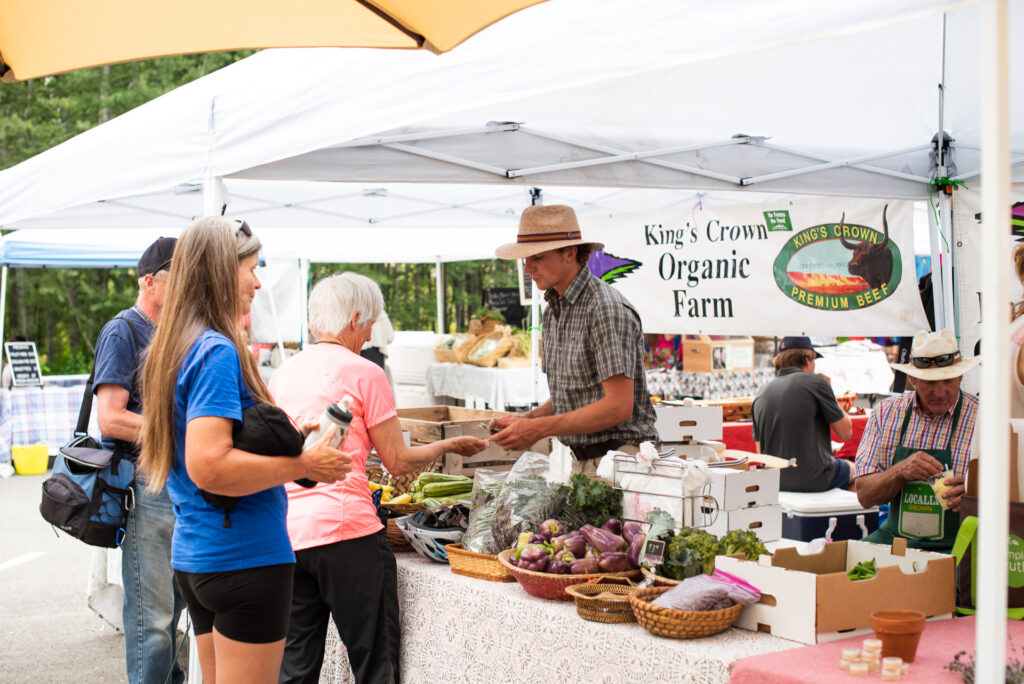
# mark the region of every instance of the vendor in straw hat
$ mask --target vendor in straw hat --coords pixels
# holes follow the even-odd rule
[[[492,439],[505,449],[524,449],[546,436],[556,436],[572,450],[577,460],[574,470],[593,474],[597,460],[610,449],[657,440],[653,406],[648,393],[643,362],[643,344],[640,317],[634,308],[618,291],[591,274],[587,264],[591,252],[604,246],[583,239],[574,210],[567,206],[536,206],[529,207],[522,213],[517,240],[495,250],[499,259],[524,259],[524,271],[544,293],[547,304],[542,321],[542,358],[551,396],[543,405],[523,413],[492,420],[492,429],[501,428]]]
[[[963,358],[952,330],[921,332],[914,336],[909,364],[892,364],[893,368],[908,374],[915,390],[885,400],[876,405],[860,442],[854,467],[855,487],[861,505],[868,507],[889,503],[888,516],[879,529],[867,537],[867,541],[889,543],[897,536],[906,537],[911,547],[948,552],[952,547],[959,525],[959,511],[977,414],[978,398],[960,391],[962,376],[981,362],[979,358]],[[931,482],[933,478],[949,488],[939,494],[945,505],[937,498]],[[953,476],[940,477],[948,470]]]

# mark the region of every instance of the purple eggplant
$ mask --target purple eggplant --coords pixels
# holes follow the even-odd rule
[[[588,544],[586,548],[586,552],[583,557],[598,557],[602,552],[597,548]]]
[[[541,523],[539,530],[539,532],[547,540],[565,533],[565,526],[559,521],[555,519],[548,519]]]
[[[581,528],[581,532],[588,543],[602,552],[622,551],[626,546],[625,540],[620,536],[602,528],[592,528],[588,530]]]
[[[533,544],[542,544],[547,542],[549,540],[541,534],[531,534],[528,543]]]
[[[642,526],[639,522],[631,521],[623,524],[622,535],[627,543],[631,543],[634,537],[638,534],[642,533]]]
[[[610,518],[600,527],[617,535],[622,535],[622,524],[619,520],[614,518]]]
[[[573,574],[586,574],[599,572],[598,558],[593,556],[589,556],[586,558],[577,560],[570,564],[570,572]]]
[[[570,570],[570,565],[562,561],[555,559],[553,559],[548,562],[545,572],[556,574],[568,574]]]
[[[625,553],[619,552],[604,552],[598,559],[598,564],[601,570],[607,572],[623,572],[630,569],[629,561]]]
[[[571,552],[577,558],[581,558],[586,552],[586,541],[582,534],[578,532],[574,532],[564,536],[563,543],[564,550]]]
[[[548,543],[556,554],[564,549],[565,538],[569,535],[560,535],[551,538]]]
[[[637,569],[639,566],[639,559],[640,553],[646,539],[646,535],[639,533],[634,535],[627,551],[627,557],[632,567]]]
[[[555,554],[553,559],[562,562],[566,564],[570,564],[574,561],[577,560],[572,553],[564,550]]]

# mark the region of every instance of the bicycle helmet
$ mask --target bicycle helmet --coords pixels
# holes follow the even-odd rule
[[[436,514],[432,514],[428,509],[411,515],[400,518],[395,521],[396,526],[400,529],[413,548],[421,555],[431,560],[442,563],[448,563],[446,545],[460,542],[465,532],[462,527],[448,527],[434,528],[426,526],[436,520]]]

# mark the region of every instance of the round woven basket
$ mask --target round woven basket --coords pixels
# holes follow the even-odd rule
[[[653,581],[653,586],[660,587],[670,587],[678,585],[680,581],[658,575],[653,571],[646,567],[642,567],[642,571],[644,578],[649,578]]]
[[[511,575],[499,561],[497,555],[481,554],[463,549],[461,543],[446,545],[450,567],[453,573],[484,580],[500,582],[514,582],[515,578]]]
[[[584,619],[604,623],[625,623],[637,621],[628,600],[629,595],[636,591],[636,587],[632,585],[620,584],[612,584],[605,582],[576,584],[566,587],[564,591],[572,597],[575,601],[578,614]]]
[[[382,502],[382,506],[396,513],[403,515],[410,515],[425,509],[423,503],[410,503],[406,504],[398,503]]]
[[[498,556],[499,561],[519,583],[526,592],[539,598],[558,600],[572,600],[573,597],[565,592],[565,588],[586,581],[615,578],[623,579],[640,577],[640,570],[633,570],[616,573],[595,573],[587,575],[561,574],[563,575],[532,571],[519,568],[509,561],[513,550],[509,549],[501,552]]]
[[[728,629],[737,619],[742,609],[742,605],[737,603],[728,608],[715,611],[684,611],[654,606],[651,602],[671,587],[652,587],[636,590],[628,599],[638,623],[650,632],[660,636],[674,638],[695,638],[713,635]]]

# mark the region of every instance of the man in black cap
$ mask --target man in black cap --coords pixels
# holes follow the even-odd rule
[[[135,506],[128,514],[125,539],[122,545],[122,578],[124,590],[123,618],[128,681],[132,683],[165,682],[173,665],[172,683],[179,684],[185,677],[176,665],[175,650],[176,625],[184,604],[175,585],[170,560],[171,540],[174,524],[173,507],[165,490],[153,495],[138,478],[135,488]],[[99,425],[105,448],[118,449],[133,461],[138,455],[142,426],[140,380],[142,354],[153,334],[163,306],[176,239],[161,237],[147,248],[138,261],[139,294],[133,307],[120,312],[104,326],[96,343],[94,387]]]
[[[852,421],[838,404],[828,379],[815,373],[815,359],[820,357],[807,337],[784,337],[779,344],[779,351],[773,361],[777,375],[758,395],[752,404],[753,437],[759,452],[787,459],[795,459],[796,467],[781,469],[780,489],[784,491],[810,492],[849,487],[852,464],[832,456],[830,427],[841,442],[852,437]]]

